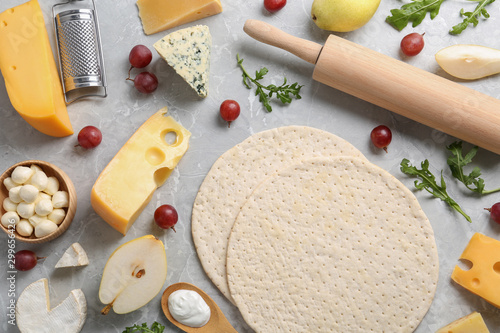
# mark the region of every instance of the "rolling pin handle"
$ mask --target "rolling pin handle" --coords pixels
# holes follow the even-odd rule
[[[249,19],[245,22],[243,30],[251,37],[263,43],[283,49],[312,64],[316,64],[318,58],[322,48],[322,45],[316,43],[311,41],[292,36],[273,26],[264,22],[257,20]]]

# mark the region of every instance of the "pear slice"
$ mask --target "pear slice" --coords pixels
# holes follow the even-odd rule
[[[500,73],[500,50],[478,45],[458,44],[443,49],[436,53],[435,58],[440,67],[449,74],[458,78],[468,80],[473,80]]]
[[[166,279],[167,273],[167,261],[166,254],[163,243],[158,239],[151,235],[147,235],[142,237],[132,240],[120,246],[112,253],[107,262],[104,269],[99,290],[99,295],[100,301],[107,306],[102,310],[101,314],[107,314],[111,308],[118,314],[123,314],[131,312],[143,306],[153,299],[161,290]]]
[[[76,333],[80,332],[85,322],[87,315],[87,304],[83,292],[79,289],[72,290],[66,299],[51,310],[50,304],[48,280],[45,277],[28,285],[21,294],[17,302],[16,312],[17,325],[21,333],[28,333],[32,332],[43,333],[63,332],[68,333]]]

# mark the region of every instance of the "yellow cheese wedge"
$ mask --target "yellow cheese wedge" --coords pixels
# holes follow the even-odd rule
[[[500,294],[499,290],[500,282],[500,241],[486,236],[479,233],[475,233],[464,250],[460,258],[472,262],[472,268],[467,271],[462,270],[460,267],[456,266],[451,276],[454,281],[471,292],[483,298],[493,305],[500,308]]]
[[[36,129],[45,134],[57,137],[72,135],[73,131],[67,111],[62,88],[45,25],[42,12],[37,0],[32,0],[28,2],[0,13],[0,69],[4,78],[7,91],[12,105],[25,120]]]
[[[167,108],[163,108],[150,117],[133,135],[125,144],[101,173],[91,191],[91,204],[95,211],[109,224],[118,231],[125,235],[131,226],[149,202],[155,190],[164,183],[187,150],[191,133],[184,128],[171,117],[166,117]],[[175,136],[174,143],[167,142],[166,136]]]
[[[153,34],[162,31],[187,23],[220,13],[222,12],[222,6],[220,0],[138,0],[137,4],[144,31],[146,35]]]
[[[480,313],[476,312],[470,314],[455,321],[436,331],[436,333],[490,333]]]

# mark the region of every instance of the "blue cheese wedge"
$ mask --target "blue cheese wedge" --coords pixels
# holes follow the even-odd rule
[[[202,25],[195,26],[179,30],[167,35],[158,41],[153,46],[159,54],[197,93],[201,97],[205,98],[208,94],[209,71],[210,65],[211,43],[211,36],[208,26]]]

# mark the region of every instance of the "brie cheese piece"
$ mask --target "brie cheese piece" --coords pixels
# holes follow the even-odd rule
[[[57,263],[55,268],[68,267],[85,266],[89,264],[89,261],[86,253],[82,246],[78,243],[73,243],[65,252],[61,258]]]
[[[210,32],[208,26],[202,25],[196,26],[178,30],[162,38],[153,45],[157,52],[197,93],[201,97],[205,98],[208,94],[209,71],[210,65],[211,44],[212,44]]]
[[[76,289],[72,290],[67,298],[53,309],[50,308],[49,288],[47,279],[43,278],[27,286],[21,294],[17,302],[16,312],[17,325],[21,333],[29,333],[33,332],[40,333],[52,333],[56,332],[77,333],[81,331],[87,316],[87,305],[85,297],[81,289]]]

